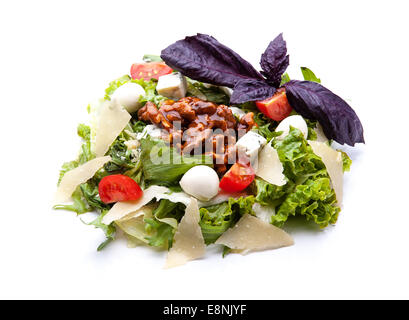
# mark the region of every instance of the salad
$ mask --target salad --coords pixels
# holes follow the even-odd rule
[[[78,158],[62,165],[53,209],[74,211],[79,215],[92,211],[97,213],[96,218],[88,224],[101,229],[107,238],[97,249],[102,250],[120,231],[128,238],[128,246],[146,245],[168,250],[166,267],[174,267],[203,256],[207,245],[215,244],[223,248],[223,255],[278,248],[293,245],[293,239],[283,228],[288,220],[298,215],[322,228],[336,223],[342,204],[343,173],[350,169],[351,161],[347,154],[332,147],[332,141],[353,146],[357,143],[364,143],[363,128],[357,115],[347,103],[322,85],[320,79],[308,68],[301,68],[304,80],[294,80],[285,72],[289,64],[286,43],[281,34],[271,41],[261,57],[260,63],[262,71],[258,71],[239,55],[209,35],[197,34],[175,42],[163,50],[159,56],[145,55],[142,62],[133,64],[129,73],[111,82],[105,92],[105,96],[87,107],[90,118],[89,124],[79,124],[77,132],[83,141]]]

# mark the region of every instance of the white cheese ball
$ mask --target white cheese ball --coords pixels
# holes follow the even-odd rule
[[[305,120],[299,115],[294,115],[286,118],[280,122],[275,131],[278,132],[278,131],[282,131],[283,132],[280,136],[276,137],[277,139],[282,140],[288,135],[290,130],[290,126],[291,126],[300,130],[304,136],[305,139],[307,139],[308,133],[308,128]]]
[[[125,108],[130,113],[137,111],[141,106],[139,102],[139,97],[145,95],[145,91],[141,85],[131,82],[127,82],[116,89],[111,97],[111,101],[115,101]]]
[[[218,194],[219,188],[219,179],[216,171],[211,168],[207,166],[201,165],[192,168],[187,171],[183,176],[179,183],[184,192],[202,201],[207,201],[214,197]]]

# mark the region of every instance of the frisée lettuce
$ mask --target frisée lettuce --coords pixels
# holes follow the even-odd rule
[[[254,196],[249,196],[247,197],[241,197],[237,199],[230,198],[228,202],[223,202],[223,203],[207,207],[200,208],[200,215],[201,217],[200,224],[206,245],[215,242],[221,234],[222,234],[237,221],[243,215],[247,213],[252,214],[252,207],[254,203]]]

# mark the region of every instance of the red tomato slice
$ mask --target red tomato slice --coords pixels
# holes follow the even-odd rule
[[[143,192],[139,186],[134,180],[127,176],[119,174],[104,177],[100,182],[98,188],[99,193],[101,201],[105,203],[110,203],[122,201],[137,200],[143,196]]]
[[[268,117],[276,121],[280,121],[289,116],[292,111],[291,107],[286,96],[285,88],[280,88],[272,97],[261,101],[256,101],[256,105],[261,112]]]
[[[172,73],[173,69],[166,65],[165,63],[161,62],[147,62],[149,63],[132,64],[130,72],[132,79],[143,79],[148,82],[151,78],[158,79],[160,76]]]
[[[219,187],[223,190],[227,192],[238,192],[243,190],[251,184],[255,177],[255,173],[253,169],[250,164],[244,164],[237,161],[223,177],[220,182]]]

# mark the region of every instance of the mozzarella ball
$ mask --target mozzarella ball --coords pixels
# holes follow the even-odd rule
[[[211,168],[207,166],[201,165],[192,168],[187,171],[183,176],[179,183],[184,192],[202,201],[207,201],[214,197],[218,194],[219,188],[219,179],[216,171]]]
[[[145,95],[145,91],[141,85],[131,82],[127,82],[116,89],[111,97],[111,101],[117,100],[115,101],[124,107],[127,111],[131,113],[137,111],[141,106],[139,102],[139,98],[144,95]]]
[[[306,122],[301,115],[294,115],[286,118],[280,122],[275,131],[278,132],[278,131],[282,131],[283,132],[280,136],[276,137],[277,139],[282,140],[288,135],[290,130],[290,126],[291,126],[300,130],[304,136],[305,139],[307,139],[308,133],[308,128]]]

